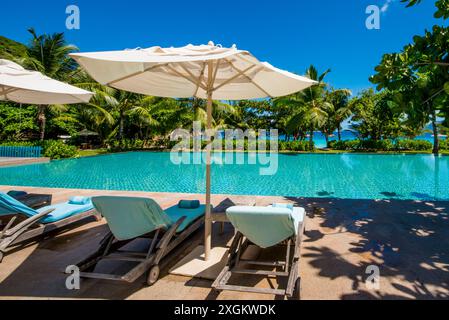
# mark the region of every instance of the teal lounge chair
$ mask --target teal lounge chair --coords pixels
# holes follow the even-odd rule
[[[227,210],[227,216],[237,232],[229,251],[228,263],[211,287],[219,291],[225,290],[260,293],[299,298],[300,290],[299,264],[301,240],[304,231],[306,214],[304,209],[290,205],[276,204],[269,207],[248,207],[242,206],[232,207]],[[288,278],[286,289],[261,288],[229,285],[230,279],[237,274],[242,274],[250,276],[271,276]],[[275,246],[281,246],[285,248],[285,260],[279,261],[266,261],[244,260],[242,255],[251,243],[263,249]],[[260,271],[260,267],[265,268]]]
[[[43,235],[84,219],[93,215],[98,220],[102,218],[95,211],[89,198],[81,198],[81,203],[72,203],[73,201],[43,207],[39,209],[32,209],[19,201],[4,193],[0,193],[0,262],[1,262],[7,248],[19,244],[36,237]]]
[[[160,269],[159,265],[166,256],[204,223],[205,206],[196,201],[185,201],[164,211],[154,200],[147,198],[121,197],[96,197],[91,200],[95,207],[107,221],[110,231],[100,243],[99,249],[86,259],[77,264],[81,272],[80,276],[86,278],[121,281],[131,283],[148,271],[147,284],[151,286],[158,280]],[[95,268],[103,260],[128,261],[136,264],[124,275],[96,273]],[[151,239],[146,252],[133,252],[122,250],[125,245],[137,238],[147,238]]]

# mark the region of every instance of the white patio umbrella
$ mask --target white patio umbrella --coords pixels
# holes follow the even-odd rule
[[[261,62],[247,51],[238,50],[235,45],[230,48],[224,48],[209,41],[209,45],[189,45],[178,48],[169,48],[153,47],[145,49],[88,53],[75,53],[71,55],[93,78],[102,84],[124,90],[147,95],[177,98],[187,98],[194,97],[207,99],[207,129],[212,129],[212,100],[237,100],[276,97],[288,95],[302,90],[315,84],[312,80],[274,67],[268,63]],[[207,153],[206,186],[206,202],[207,206],[205,228],[205,259],[209,260],[211,245],[211,155],[209,149]]]
[[[26,70],[18,64],[8,60],[0,59],[0,100],[5,101],[12,101],[17,103],[43,105],[64,104],[87,103],[93,95],[93,93],[59,81],[50,78],[38,72]]]

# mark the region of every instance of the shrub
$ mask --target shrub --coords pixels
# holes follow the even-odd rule
[[[399,140],[395,142],[389,139],[381,140],[369,140],[359,140],[341,141],[337,141],[332,144],[333,149],[337,150],[352,151],[395,151],[393,150],[402,151],[427,151],[432,150],[433,145],[431,142],[423,140]]]
[[[57,159],[72,158],[77,156],[78,154],[77,148],[74,146],[68,145],[63,142],[64,141],[54,140],[49,140],[42,143],[41,143],[43,150],[43,156],[46,157],[53,159]]]
[[[402,151],[427,151],[432,150],[433,146],[434,145],[430,142],[425,140],[412,140],[409,139],[405,140],[398,140],[396,143],[396,149]]]
[[[294,151],[299,152],[310,151],[314,151],[315,149],[314,143],[311,148],[310,146],[310,142],[302,140],[303,141],[298,140],[296,141],[280,141],[279,144],[279,150],[282,151]]]
[[[42,155],[49,158],[54,159],[59,159],[76,157],[78,155],[77,148],[73,146],[65,144],[63,141],[57,140],[46,140],[42,142],[41,141],[21,142],[12,142],[14,141],[4,142],[0,143],[1,146],[16,146],[20,147],[37,146],[42,146]]]
[[[443,150],[449,150],[449,140],[446,138],[445,140],[441,140],[440,143],[440,149]]]
[[[143,150],[145,147],[145,141],[137,139],[124,139],[120,140],[113,140],[109,142],[109,146],[108,147],[110,151],[117,152],[122,151]]]
[[[331,143],[332,148],[336,150],[349,151],[357,150],[358,149],[360,144],[360,140],[349,140],[347,141],[332,141],[332,145]]]

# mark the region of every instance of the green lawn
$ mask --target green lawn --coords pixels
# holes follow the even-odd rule
[[[98,156],[96,155],[107,154],[108,152],[108,151],[105,147],[104,149],[86,150],[79,150],[79,156],[81,157]]]

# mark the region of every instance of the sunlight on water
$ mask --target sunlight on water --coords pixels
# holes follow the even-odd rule
[[[277,174],[270,176],[259,176],[260,165],[235,165],[214,164],[213,169],[212,193],[221,194],[272,195],[306,197],[330,197],[360,199],[394,199],[449,200],[449,157],[435,157],[431,155],[379,155],[345,154],[333,155],[311,154],[279,155],[279,166]],[[170,192],[203,193],[205,189],[205,165],[173,165],[169,153],[134,152],[86,158],[55,161],[50,163],[0,169],[0,184],[8,185],[45,187]]]

